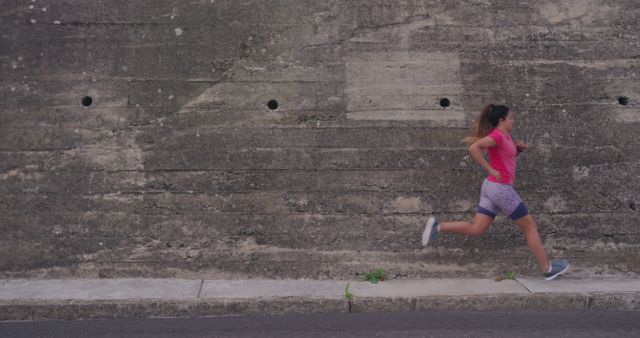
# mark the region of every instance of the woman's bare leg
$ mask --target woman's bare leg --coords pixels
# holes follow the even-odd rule
[[[547,273],[549,266],[549,262],[540,238],[537,225],[530,214],[515,221],[515,222],[523,231],[527,241],[528,246],[537,260],[540,267],[543,271],[543,273]]]
[[[489,228],[493,221],[493,218],[486,215],[477,212],[472,222],[445,222],[439,224],[439,232],[444,232],[462,234],[473,236],[479,236],[483,234]]]

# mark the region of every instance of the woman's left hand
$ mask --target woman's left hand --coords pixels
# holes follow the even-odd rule
[[[519,140],[515,142],[516,146],[518,152],[523,152],[527,149],[528,145],[522,141]]]

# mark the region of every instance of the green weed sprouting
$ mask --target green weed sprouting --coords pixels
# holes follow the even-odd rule
[[[368,272],[363,273],[364,279],[364,280],[369,281],[374,284],[375,284],[379,281],[380,281],[384,280],[385,276],[385,271],[381,268],[376,268],[378,269],[371,270]]]
[[[510,280],[512,280],[516,278],[516,273],[513,271],[508,271],[504,276],[500,275],[495,278],[495,281]]]
[[[353,299],[353,294],[349,291],[350,285],[350,283],[347,283],[345,287],[344,294],[344,298],[348,300],[350,303]]]

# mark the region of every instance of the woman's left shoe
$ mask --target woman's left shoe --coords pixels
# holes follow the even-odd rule
[[[425,229],[422,235],[422,245],[425,246],[434,241],[438,238],[438,227],[439,225],[435,217],[430,217],[425,227]]]
[[[569,264],[566,260],[553,260],[550,262],[551,268],[549,272],[543,274],[544,279],[547,280],[552,280],[558,276],[564,273],[568,270],[570,265]]]

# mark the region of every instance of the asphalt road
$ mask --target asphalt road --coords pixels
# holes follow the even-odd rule
[[[511,337],[640,337],[640,312],[467,312],[463,313],[373,313],[339,314],[287,315],[276,316],[264,315],[196,318],[166,318],[123,320],[104,319],[100,320],[11,322],[0,322],[0,337],[209,337]]]

